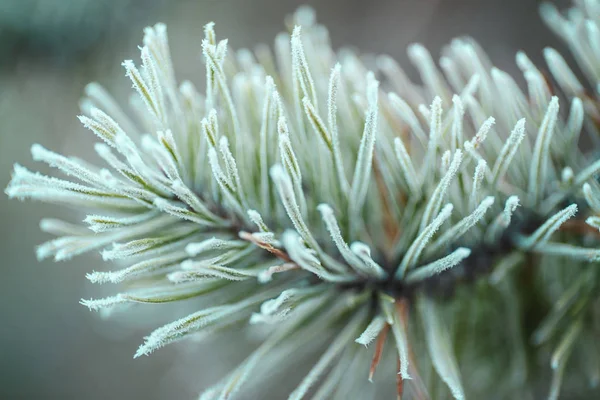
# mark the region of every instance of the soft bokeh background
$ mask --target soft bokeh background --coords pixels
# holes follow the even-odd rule
[[[48,238],[37,230],[39,219],[49,216],[68,217],[74,213],[51,206],[10,201],[2,193],[0,202],[0,399],[191,399],[205,385],[213,381],[242,356],[235,346],[218,347],[198,344],[175,345],[140,360],[133,360],[132,355],[144,336],[155,327],[183,314],[186,310],[152,306],[137,308],[141,317],[119,316],[116,322],[105,321],[78,304],[78,299],[105,295],[118,288],[91,286],[85,279],[85,273],[102,267],[98,257],[89,256],[58,264],[35,261],[34,246]],[[283,27],[282,19],[304,1],[295,0],[0,0],[0,187],[6,187],[14,161],[37,169],[30,160],[29,147],[35,141],[51,149],[82,156],[90,152],[93,136],[77,122],[77,102],[85,84],[90,81],[99,81],[122,99],[131,90],[119,63],[126,58],[137,60],[142,27],[160,21],[167,22],[176,66],[181,78],[191,79],[201,86],[203,71],[199,56],[203,25],[211,20],[217,22],[217,35],[229,38],[233,48],[250,47],[259,42],[269,42]],[[329,27],[334,47],[349,45],[366,52],[392,54],[416,77],[405,56],[406,46],[415,40],[426,44],[437,58],[442,46],[455,36],[470,35],[478,39],[498,67],[515,73],[514,53],[521,48],[540,66],[542,47],[549,45],[564,49],[542,24],[537,15],[538,0],[313,0],[308,2],[317,10],[319,20]]]

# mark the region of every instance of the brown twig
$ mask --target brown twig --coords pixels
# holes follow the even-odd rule
[[[377,340],[375,350],[369,371],[369,375],[368,379],[372,383],[374,374],[379,363],[381,359],[383,349],[389,329],[389,325],[387,323],[379,334]]]
[[[373,168],[376,185],[382,199],[382,209],[384,218],[383,223],[383,229],[386,234],[385,236],[389,242],[387,248],[391,244],[391,240],[399,235],[400,229],[399,225],[393,215],[391,208],[390,201],[388,197],[389,193],[382,176],[378,163],[377,155],[374,155],[374,159]]]
[[[397,396],[397,400],[402,400],[403,388],[403,384],[404,380],[402,376],[400,374],[396,374],[396,382]],[[400,369],[401,365],[400,357],[398,355],[397,360],[397,366],[398,370]]]
[[[271,244],[263,242],[259,240],[250,233],[245,231],[240,231],[238,235],[242,239],[250,242],[265,250],[271,253],[277,257],[287,262],[293,263],[292,259],[288,256],[286,252],[283,251],[272,246]]]
[[[600,237],[600,231],[597,229],[589,225],[582,219],[572,219],[574,220],[569,220],[562,224],[559,230],[562,231],[577,233],[584,234],[593,234]]]

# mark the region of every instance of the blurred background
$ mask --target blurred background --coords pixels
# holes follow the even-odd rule
[[[37,170],[30,159],[29,148],[34,142],[56,151],[81,156],[90,153],[94,139],[77,121],[77,103],[85,84],[91,81],[100,81],[119,99],[124,99],[131,89],[120,64],[123,59],[138,59],[143,27],[159,21],[167,23],[178,79],[191,79],[201,88],[204,70],[199,58],[203,24],[215,20],[218,38],[229,37],[232,48],[251,47],[260,42],[271,43],[276,33],[283,30],[283,18],[301,4],[310,3],[317,11],[318,20],[328,26],[334,47],[351,46],[370,53],[387,53],[397,59],[415,79],[417,73],[408,63],[405,51],[408,44],[417,41],[425,44],[437,59],[442,46],[456,36],[467,35],[475,37],[486,50],[495,64],[506,71],[515,72],[514,53],[521,48],[541,67],[543,47],[550,45],[566,53],[564,46],[543,26],[537,14],[538,0],[170,0],[0,0],[0,188],[6,187],[14,161]],[[57,264],[35,261],[34,246],[49,239],[37,229],[41,217],[69,217],[67,211],[52,206],[9,201],[3,193],[0,200],[0,399],[191,399],[203,387],[219,377],[242,357],[235,346],[217,347],[207,344],[171,346],[150,357],[133,361],[132,356],[143,337],[156,327],[184,314],[186,310],[152,306],[139,308],[136,316],[124,315],[107,322],[77,303],[80,298],[99,297],[117,292],[118,288],[91,286],[84,277],[86,272],[102,268],[99,257],[88,256]],[[554,1],[561,7],[568,5],[568,0]]]

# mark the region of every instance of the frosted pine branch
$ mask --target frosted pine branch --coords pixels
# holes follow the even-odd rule
[[[592,386],[600,381],[600,362],[595,354],[600,286],[600,201],[598,143],[600,64],[600,1],[585,0],[564,15],[551,5],[542,6],[542,19],[567,43],[585,79],[555,49],[543,49],[548,65],[536,65],[521,51],[515,61],[523,76],[515,78],[493,66],[481,47],[471,38],[454,39],[442,52],[439,64],[423,45],[414,44],[407,49],[421,82],[411,82],[400,65],[385,54],[368,63],[350,49],[332,50],[325,30],[309,7],[301,7],[291,18],[290,32],[276,36],[274,49],[230,51],[227,40],[219,40],[213,23],[206,24],[202,50],[206,79],[201,93],[190,81],[177,81],[164,24],[146,28],[138,61],[123,61],[124,72],[134,93],[132,117],[98,82],[86,86],[79,121],[100,140],[93,146],[102,162],[96,166],[33,144],[32,158],[51,167],[57,176],[42,175],[16,164],[6,192],[9,197],[55,203],[76,209],[76,223],[45,218],[40,229],[57,237],[37,247],[38,259],[64,260],[89,252],[100,252],[105,262],[119,262],[120,267],[87,273],[90,282],[120,284],[124,288],[111,297],[80,301],[93,311],[192,300],[199,310],[151,332],[134,356],[147,355],[168,344],[250,324],[266,326],[255,351],[227,376],[206,390],[200,398],[234,398],[250,383],[266,390],[278,383],[267,381],[271,367],[287,370],[296,381],[292,399],[362,393],[377,368],[399,373],[395,390],[426,398],[433,387],[441,398],[528,398],[539,390],[538,376],[553,374],[549,398],[558,398],[563,380],[575,388],[584,378]],[[304,377],[296,376],[294,355],[318,348],[321,354]],[[547,315],[540,321],[529,321],[529,311]],[[375,342],[373,356],[361,347]],[[540,323],[530,339],[531,322]]]

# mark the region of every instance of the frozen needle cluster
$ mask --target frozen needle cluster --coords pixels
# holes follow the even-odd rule
[[[582,0],[563,17],[553,6],[545,5],[541,13],[551,28],[567,42],[583,74],[574,71],[555,49],[544,50],[553,83],[522,52],[515,57],[527,85],[492,66],[482,49],[470,39],[455,39],[444,51],[438,67],[426,49],[417,43],[407,50],[423,81],[415,85],[390,57],[380,56],[368,64],[350,50],[332,51],[326,29],[315,22],[312,10],[302,7],[290,21],[290,32],[277,35],[273,51],[265,46],[230,53],[227,40],[217,40],[212,24],[206,25],[202,49],[207,74],[202,94],[192,83],[175,79],[164,24],[145,29],[140,65],[128,60],[122,63],[135,91],[125,112],[98,83],[87,86],[80,121],[100,139],[94,148],[105,164],[98,166],[33,145],[32,157],[57,169],[67,178],[48,177],[16,165],[6,193],[11,197],[58,203],[88,212],[83,226],[53,219],[42,220],[41,228],[59,237],[38,247],[38,257],[62,260],[90,251],[100,251],[104,260],[125,263],[124,269],[90,272],[88,279],[96,283],[121,283],[124,291],[109,298],[81,301],[92,310],[112,309],[133,303],[164,303],[193,298],[199,311],[152,331],[134,356],[138,357],[190,336],[263,324],[263,341],[235,370],[201,394],[201,399],[228,399],[240,394],[244,385],[276,386],[266,379],[273,370],[288,370],[311,349],[319,352],[307,374],[299,377],[289,398],[366,398],[375,394],[369,382],[380,364],[397,373],[397,393],[406,398],[538,398],[542,394],[556,400],[563,382],[573,396],[594,393],[600,382],[600,271],[600,199],[598,145],[600,141],[597,87],[600,82],[600,1]]]

